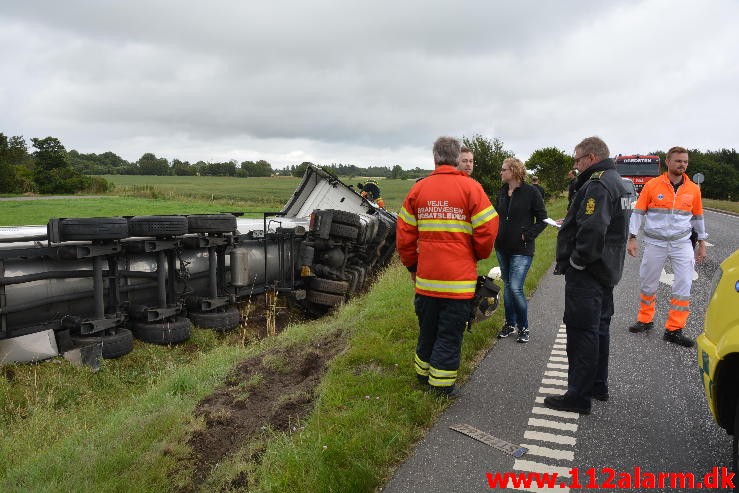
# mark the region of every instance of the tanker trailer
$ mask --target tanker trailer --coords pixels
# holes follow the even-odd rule
[[[270,290],[276,295],[289,296],[308,313],[320,314],[343,302],[364,286],[373,272],[388,263],[394,251],[395,216],[363,198],[334,177],[311,166],[282,212],[264,214],[261,219],[248,219],[229,214],[118,217],[110,218],[53,218],[46,226],[0,227],[0,362],[40,359],[95,344],[104,358],[123,356],[133,348],[133,337],[156,344],[173,344],[189,339],[192,325],[222,331],[237,327],[241,319],[237,305],[250,297]],[[33,348],[42,340],[43,351]]]

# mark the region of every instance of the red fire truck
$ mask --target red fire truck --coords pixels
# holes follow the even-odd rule
[[[660,160],[659,156],[653,155],[618,155],[615,159],[615,165],[617,170],[621,176],[632,181],[637,192],[640,193],[645,183],[660,174]]]

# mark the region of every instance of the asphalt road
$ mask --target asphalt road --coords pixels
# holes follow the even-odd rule
[[[568,476],[571,469],[576,467],[584,490],[589,482],[588,469],[594,468],[596,483],[601,484],[607,479],[608,471],[633,473],[636,466],[643,472],[692,472],[699,480],[714,467],[731,467],[731,437],[714,423],[705,401],[695,350],[669,344],[662,340],[662,330],[670,295],[670,285],[660,283],[655,329],[648,334],[630,334],[626,328],[635,320],[639,288],[638,269],[640,259],[627,256],[623,279],[614,292],[616,312],[611,323],[610,400],[606,403],[594,401],[591,416],[547,410],[542,403],[544,396],[563,393],[566,388],[566,359],[561,322],[564,303],[564,278],[546,274],[529,303],[531,342],[519,345],[513,338],[500,340],[489,352],[463,388],[463,395],[452,404],[381,491],[388,492],[473,492],[490,490],[487,474],[530,471],[555,472]],[[739,217],[707,211],[706,220],[709,235],[708,258],[696,268],[690,319],[684,332],[695,339],[701,331],[711,278],[719,263],[739,247]],[[458,423],[467,424],[495,437],[529,448],[529,453],[518,459],[448,428]],[[680,487],[650,490],[635,488],[628,491],[693,491]],[[531,491],[567,491],[571,489],[559,486],[555,489],[519,488]],[[672,269],[667,266],[664,278],[667,283]]]

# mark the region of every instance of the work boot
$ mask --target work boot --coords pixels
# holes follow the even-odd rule
[[[420,385],[421,384],[423,386],[427,386],[428,384],[428,375],[424,376],[417,374],[416,375],[417,379]]]
[[[678,329],[671,331],[666,329],[663,338],[664,340],[670,342],[689,348],[694,346],[694,341],[688,337],[684,335],[682,329]]]
[[[516,327],[508,324],[509,323],[506,323],[498,334],[496,338],[505,338],[507,337],[516,331]]]
[[[638,321],[629,327],[629,331],[633,333],[638,333],[643,332],[649,330],[653,328],[653,322],[644,322]]]
[[[517,342],[520,343],[525,343],[529,342],[529,332],[528,328],[524,327],[523,327],[519,329],[518,333]]]
[[[445,397],[451,399],[455,399],[461,395],[460,390],[454,385],[443,387],[434,386],[430,385],[427,390],[430,394],[441,397]]]
[[[544,405],[548,408],[561,411],[575,412],[580,414],[587,415],[591,413],[591,408],[578,405],[573,402],[573,399],[569,397],[565,394],[560,396],[549,396],[544,399]]]
[[[609,399],[609,393],[607,392],[603,392],[605,393],[598,394],[594,394],[593,397],[595,399],[602,402],[607,402]]]

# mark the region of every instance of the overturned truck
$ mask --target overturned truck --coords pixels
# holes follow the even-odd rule
[[[234,214],[221,214],[87,218],[52,218],[46,226],[0,227],[0,364],[82,352],[91,348],[104,358],[120,357],[133,349],[133,337],[146,342],[166,345],[188,340],[193,325],[218,331],[232,330],[240,324],[239,303],[261,293],[288,296],[308,313],[319,314],[345,301],[364,286],[375,271],[390,262],[395,246],[395,216],[358,194],[336,178],[311,166],[281,212],[265,213],[261,219],[246,219]]]

